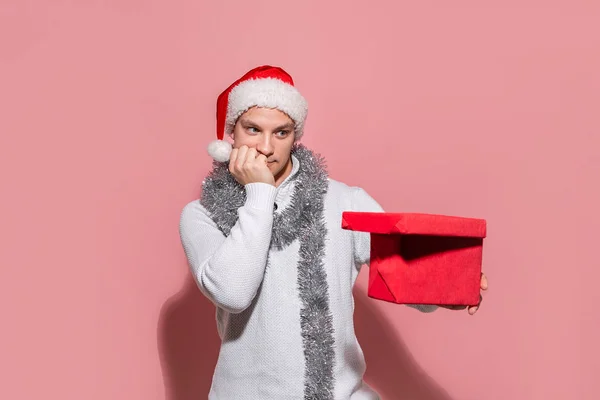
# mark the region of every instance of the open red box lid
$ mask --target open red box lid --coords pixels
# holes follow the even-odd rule
[[[357,231],[384,234],[397,234],[443,236],[462,237],[471,237],[484,238],[486,235],[486,221],[482,219],[420,213],[396,213],[374,212],[343,212],[342,217],[342,228]]]

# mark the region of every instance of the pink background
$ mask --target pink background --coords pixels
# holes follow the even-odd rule
[[[243,72],[259,64],[279,64],[291,72],[311,105],[304,143],[327,157],[332,177],[367,189],[388,211],[416,211],[487,218],[489,225],[483,263],[491,285],[477,316],[444,310],[431,315],[365,298],[366,269],[356,289],[358,334],[367,356],[369,381],[388,399],[447,400],[590,400],[600,398],[598,336],[598,205],[600,201],[600,4],[596,1],[415,1],[321,2],[148,0],[0,1],[0,177],[2,182],[0,281],[0,399],[186,400],[206,398],[218,345],[212,308],[193,286],[178,237],[178,218],[183,205],[199,195],[201,180],[211,164],[204,147],[214,136],[216,95]]]

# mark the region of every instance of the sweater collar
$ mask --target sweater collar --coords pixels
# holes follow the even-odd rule
[[[300,160],[293,154],[291,155],[292,165],[292,169],[290,173],[282,182],[277,188],[277,201],[285,203],[288,196],[292,191],[294,186],[295,181],[298,176],[298,172],[300,171]]]

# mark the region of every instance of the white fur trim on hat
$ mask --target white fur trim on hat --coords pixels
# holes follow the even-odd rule
[[[229,160],[232,149],[232,144],[224,140],[215,140],[210,142],[207,149],[210,156],[217,161],[222,162],[230,161]]]
[[[229,95],[226,121],[225,134],[231,134],[238,118],[247,110],[255,106],[269,108],[275,108],[287,114],[295,123],[296,140],[302,136],[305,122],[308,110],[308,106],[305,99],[295,87],[276,78],[260,78],[243,81],[232,89]]]

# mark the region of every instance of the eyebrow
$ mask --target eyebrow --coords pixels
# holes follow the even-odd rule
[[[275,131],[288,130],[293,130],[294,126],[294,124],[292,123],[287,123],[285,124],[280,126],[275,129]]]
[[[242,118],[240,121],[241,124],[246,125],[255,125],[253,126],[258,125],[253,122],[247,119]]]
[[[292,130],[293,130],[294,126],[294,123],[289,122],[284,124],[277,127],[274,131],[280,131],[285,129]],[[250,126],[258,128],[259,126],[260,125],[248,119],[242,119],[241,118],[240,123],[245,126]]]

